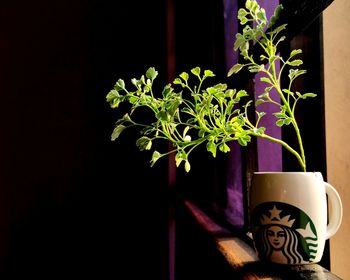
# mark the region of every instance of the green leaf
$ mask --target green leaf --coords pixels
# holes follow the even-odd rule
[[[227,88],[227,84],[223,83],[219,83],[215,85],[214,84],[214,88],[218,91],[216,92],[222,92],[226,90]]]
[[[288,76],[290,80],[293,80],[299,76],[305,74],[306,72],[306,70],[294,69],[290,69],[289,72]]]
[[[253,66],[249,66],[248,69],[251,73],[256,73],[262,70],[264,67],[263,65],[251,65]]]
[[[155,69],[154,67],[150,67],[146,72],[146,77],[152,80],[152,81],[157,77],[158,73]]]
[[[244,16],[248,15],[248,13],[245,9],[241,8],[238,10],[238,16],[237,16],[239,20],[241,17],[246,17]]]
[[[257,99],[255,103],[255,106],[259,106],[259,105],[264,103],[267,101],[262,99]]]
[[[252,0],[252,5],[251,10],[255,15],[260,7],[257,2],[256,0]]]
[[[289,125],[292,121],[292,118],[288,117],[284,119],[283,122],[285,125]]]
[[[189,78],[189,77],[188,73],[184,72],[182,72],[179,76],[185,81],[187,82]]]
[[[147,79],[146,85],[145,85],[143,89],[144,93],[146,93],[150,92],[151,88],[150,79]]]
[[[235,94],[235,90],[231,89],[227,89],[225,92],[225,96],[231,99],[234,95]]]
[[[249,47],[249,45],[247,41],[243,35],[239,33],[236,34],[236,39],[234,45],[234,51],[238,51],[236,50],[239,49],[243,52],[243,51],[248,49]]]
[[[252,8],[252,4],[254,3],[251,3],[255,0],[252,1],[250,0],[246,0],[245,7],[245,8],[249,10]]]
[[[124,114],[124,116],[122,117],[122,121],[127,122],[131,122],[131,119],[128,113]]]
[[[150,140],[147,145],[146,144],[145,150],[150,150],[152,146],[152,141]]]
[[[259,7],[258,2],[257,4],[256,0],[246,0],[245,6],[246,8],[247,9],[253,12],[254,14],[256,11]]]
[[[311,93],[306,93],[302,95],[302,98],[305,99],[309,97],[311,97],[312,98],[317,96],[317,94]]]
[[[173,92],[173,89],[170,84],[169,84],[165,86],[162,92],[163,97],[164,97],[166,98],[169,94]]]
[[[296,49],[292,50],[290,54],[290,58],[298,54],[302,53],[302,50],[300,49]]]
[[[242,97],[248,96],[247,92],[244,90],[239,90],[236,95],[237,96],[235,97],[240,99]]]
[[[171,117],[175,116],[174,115],[178,110],[180,103],[181,105],[181,100],[179,99],[173,99],[173,100],[166,102],[165,106],[167,114],[166,118],[163,120],[168,120],[170,115],[170,117]]]
[[[160,111],[156,114],[156,116],[157,118],[162,121],[168,121],[168,115],[166,111],[162,110]]]
[[[253,132],[259,135],[263,135],[266,129],[265,127],[261,127],[257,128],[255,128],[254,127]]]
[[[188,107],[185,107],[181,109],[181,113],[182,112],[186,113],[190,115],[196,114],[195,113],[193,109]]]
[[[154,151],[152,155],[151,162],[151,167],[155,164],[158,159],[162,157],[162,156],[158,151]]]
[[[128,97],[128,99],[131,104],[135,104],[139,101],[139,97],[131,95],[131,96]]]
[[[256,112],[257,116],[260,118],[261,118],[266,115],[266,112]]]
[[[210,70],[205,70],[204,72],[204,76],[207,77],[213,77],[216,75]]]
[[[274,14],[270,19],[268,26],[268,28],[271,28],[274,24],[275,26],[275,24],[277,20],[280,16],[281,12],[282,12],[283,8],[282,4],[278,4],[280,5],[277,5],[274,11]]]
[[[241,26],[242,25],[243,25],[247,23],[248,21],[248,19],[244,16],[243,16],[239,18]]]
[[[202,129],[199,129],[198,133],[198,137],[203,138],[201,137],[205,137],[206,131]]]
[[[236,64],[232,67],[230,69],[227,75],[228,77],[239,72],[243,67],[244,65],[238,63]]]
[[[299,66],[303,64],[303,61],[299,59],[296,59],[296,60],[285,62],[289,65],[294,66]]]
[[[276,121],[276,125],[280,127],[282,127],[284,124],[284,119],[280,119]]]
[[[215,141],[208,141],[206,147],[208,152],[211,152],[214,158],[216,157],[217,146],[216,145],[214,142]]]
[[[229,146],[225,143],[223,143],[219,145],[219,150],[222,152],[226,153],[230,151],[230,150]]]
[[[243,146],[247,146],[248,142],[243,138],[238,138],[237,140],[240,145]]]
[[[185,138],[185,135],[186,137],[188,130],[191,128],[189,126],[186,126],[183,131],[183,138]]]
[[[152,141],[149,137],[145,136],[140,137],[136,142],[136,145],[139,149],[141,151],[146,150],[150,150],[152,145]]]
[[[286,116],[286,114],[282,112],[276,112],[278,113],[274,113],[272,114],[278,118],[285,118]]]
[[[257,37],[256,30],[251,28],[251,27],[247,25],[247,26],[244,27],[243,31],[243,35],[246,41],[253,40]]]
[[[257,14],[257,18],[264,22],[268,21],[267,20],[265,11],[262,7]]]
[[[111,140],[113,141],[117,139],[120,135],[122,131],[127,127],[122,124],[120,124],[116,126],[113,131],[111,136]]]
[[[206,92],[210,95],[214,95],[219,91],[214,87],[208,87],[206,90]]]
[[[106,101],[110,103],[110,102],[114,101],[114,100],[119,98],[120,96],[117,90],[114,89],[112,90],[108,93],[106,97]]]
[[[179,167],[179,165],[180,165],[182,161],[187,159],[186,153],[184,151],[180,151],[176,153],[175,158],[176,166]]]
[[[191,167],[191,166],[188,160],[186,160],[185,165],[185,171],[188,172],[190,171]]]
[[[264,93],[258,96],[258,98],[267,99],[269,99],[269,92],[264,92]],[[267,101],[266,99],[265,101]]]
[[[200,77],[200,73],[201,71],[200,67],[196,67],[192,69],[191,68],[191,72],[195,75],[199,77]]]
[[[181,79],[177,78],[175,78],[173,82],[173,84],[179,84],[183,85],[183,81],[182,83]]]
[[[114,89],[118,91],[119,90],[125,90],[125,84],[124,80],[120,79],[116,82],[116,83],[114,87]]]
[[[139,81],[141,85],[142,84],[145,85],[146,84],[145,81],[145,77],[146,76],[142,75]]]
[[[269,78],[265,77],[261,77],[260,80],[262,82],[268,83],[271,84],[271,80]]]
[[[294,96],[294,93],[291,91],[287,89],[285,89],[281,90],[285,93],[290,94],[288,95]]]

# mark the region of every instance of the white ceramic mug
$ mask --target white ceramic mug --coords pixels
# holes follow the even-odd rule
[[[252,180],[252,185],[250,193],[250,219],[255,248],[260,259],[276,263],[285,264],[297,264],[316,263],[320,261],[324,251],[325,241],[336,233],[342,221],[342,205],[340,197],[334,187],[324,181],[321,172],[254,172]],[[328,196],[329,212],[327,205],[327,195]]]

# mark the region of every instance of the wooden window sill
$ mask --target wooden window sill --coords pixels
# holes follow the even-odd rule
[[[296,280],[300,279],[325,280],[339,280],[340,278],[318,264],[300,265],[293,265],[291,266],[265,263],[260,261],[251,245],[241,237],[235,235],[225,228],[216,223],[193,203],[189,201],[185,201],[185,205],[197,222],[212,236],[217,248],[224,256],[233,269],[241,275],[241,279],[250,280],[257,279],[272,280],[291,279]]]

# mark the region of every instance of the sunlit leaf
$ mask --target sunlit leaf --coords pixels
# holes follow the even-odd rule
[[[306,93],[302,95],[302,98],[307,99],[305,98],[311,97],[312,98],[317,96],[317,94],[311,93]]]
[[[291,65],[292,66],[299,66],[303,64],[303,61],[299,59],[295,60],[287,62],[287,64]]]
[[[156,77],[157,77],[158,73],[155,69],[154,67],[150,67],[146,72],[146,77],[151,80],[153,81]]]
[[[216,152],[217,148],[215,147],[217,147],[215,143],[213,142],[215,141],[208,141],[206,146],[207,150],[207,151],[211,152],[214,158],[216,157]]]
[[[191,68],[191,72],[195,75],[199,77],[200,75],[201,70],[200,67],[196,67],[192,69]]]
[[[120,135],[122,131],[126,128],[126,126],[122,124],[120,124],[116,126],[113,131],[111,136],[111,140],[113,141],[117,139]]]
[[[190,163],[188,162],[190,161],[185,161],[185,171],[188,172],[190,171],[191,167]]]
[[[136,142],[136,144],[140,151],[146,150],[150,150],[151,146],[152,146],[152,142],[150,138],[146,136],[143,136],[139,138]]]
[[[151,162],[151,167],[156,163],[159,158],[161,158],[162,155],[157,151],[154,151],[152,155]]]
[[[189,78],[189,77],[188,73],[184,72],[183,71],[180,75],[180,76],[183,80],[187,82]]]
[[[225,153],[229,152],[230,151],[230,147],[225,143],[223,143],[219,145],[219,150]]]
[[[244,65],[238,63],[236,64],[232,67],[230,69],[228,72],[228,76],[230,76],[237,73],[242,69]]]

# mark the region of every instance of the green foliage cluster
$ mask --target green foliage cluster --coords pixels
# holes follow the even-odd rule
[[[119,79],[111,91],[107,94],[106,98],[112,108],[118,108],[119,104],[125,102],[130,103],[130,112],[126,114],[116,122],[116,126],[112,134],[112,140],[116,140],[124,129],[135,126],[140,128],[141,136],[136,143],[140,150],[153,150],[155,140],[163,139],[171,142],[173,148],[162,152],[154,150],[151,161],[151,167],[159,159],[171,153],[175,153],[176,167],[183,162],[186,172],[190,171],[191,167],[189,157],[191,152],[200,145],[205,144],[207,150],[215,157],[218,150],[227,153],[230,149],[227,142],[236,141],[242,146],[246,146],[252,137],[261,137],[280,144],[295,156],[299,162],[302,170],[306,171],[306,163],[301,134],[295,116],[295,109],[298,102],[303,99],[316,96],[312,93],[293,92],[292,85],[296,78],[307,72],[298,68],[304,62],[296,57],[303,52],[299,49],[292,50],[288,58],[282,58],[277,51],[277,47],[286,38],[280,34],[286,28],[286,24],[274,26],[282,10],[281,4],[277,6],[273,16],[268,20],[264,9],[254,0],[246,0],[245,7],[238,11],[238,18],[244,27],[242,33],[237,33],[233,51],[239,51],[243,61],[234,65],[228,72],[228,77],[245,69],[253,73],[261,73],[261,81],[266,84],[265,90],[256,101],[251,99],[244,103],[242,98],[249,98],[245,90],[228,89],[227,84],[222,83],[206,86],[206,80],[216,75],[210,70],[201,71],[199,67],[191,69],[190,73],[183,72],[172,83],[165,86],[161,93],[155,94],[153,85],[158,73],[153,67],[149,68],[146,73],[138,79],[132,79],[133,90],[128,88],[123,80]],[[259,110],[259,105],[263,103],[270,103],[276,106],[276,126],[292,125],[299,143],[298,149],[294,149],[287,143],[266,133],[266,129],[259,124],[265,113]],[[146,122],[133,119],[135,111],[145,109],[152,112],[153,120]],[[248,114],[249,107],[254,102],[256,109],[256,118],[250,120]],[[287,75],[289,79],[289,84],[287,88],[282,88],[281,83],[282,75]],[[259,59],[255,58],[251,52],[253,46],[261,49]],[[273,89],[278,93],[279,99],[274,98],[269,94]]]
[[[168,140],[172,143],[173,149],[162,153],[154,149],[151,161],[151,166],[160,158],[174,152],[177,167],[184,161],[186,171],[190,170],[189,154],[198,146],[205,143],[208,151],[215,157],[218,150],[227,153],[230,149],[226,142],[237,140],[241,145],[246,145],[250,140],[249,131],[244,128],[244,119],[238,105],[242,97],[247,96],[246,91],[240,90],[228,89],[227,85],[219,83],[209,87],[203,87],[203,81],[216,75],[212,71],[206,70],[202,73],[199,67],[193,68],[189,74],[184,72],[171,84],[165,85],[160,98],[155,97],[153,90],[153,85],[158,73],[152,66],[140,79],[132,79],[133,91],[127,90],[123,80],[119,79],[112,90],[107,94],[107,100],[113,108],[117,108],[120,103],[126,101],[131,104],[131,110],[116,122],[116,126],[112,134],[112,140],[116,139],[125,128],[133,126],[140,126],[142,135],[136,143],[140,150],[148,150],[152,149],[154,141],[160,139]],[[131,117],[132,113],[142,108],[150,110],[155,120],[148,123],[135,122]]]

